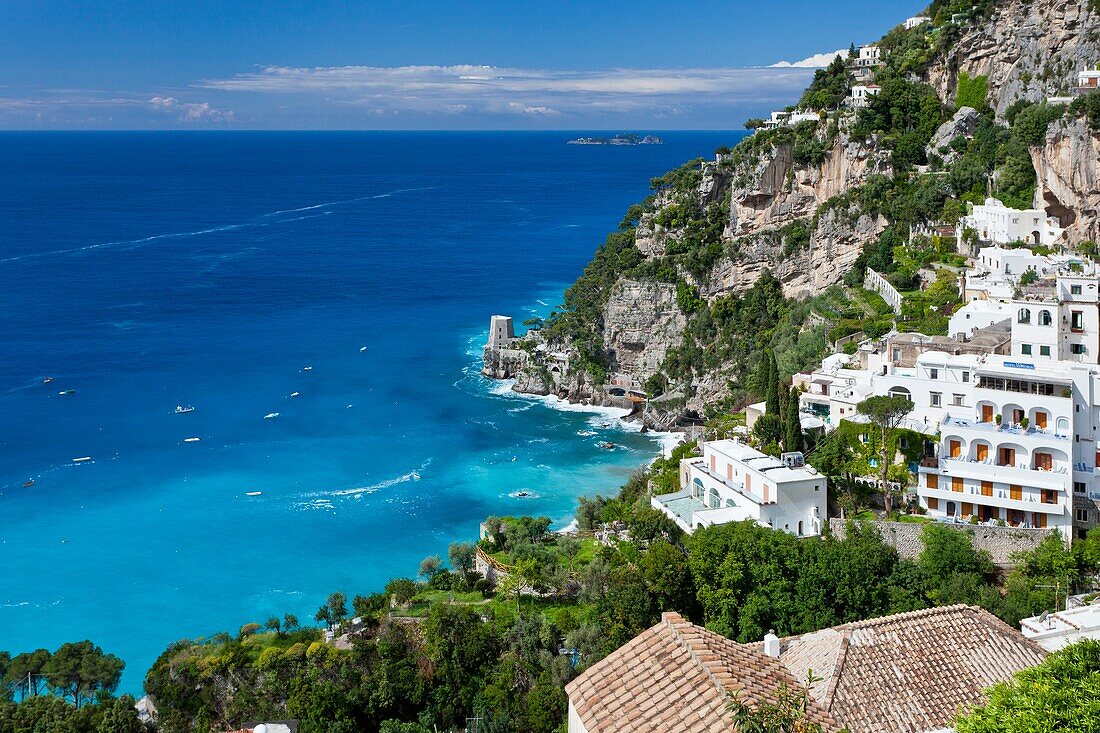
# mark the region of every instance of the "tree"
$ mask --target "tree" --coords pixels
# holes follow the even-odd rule
[[[284,615],[283,622],[283,628],[288,632],[295,630],[300,626],[297,616],[289,613]]]
[[[62,696],[71,698],[78,709],[82,702],[93,699],[98,692],[110,694],[117,688],[125,665],[117,656],[105,654],[101,648],[86,640],[79,642],[62,644],[43,667],[42,673],[46,676],[49,686]]]
[[[961,713],[955,722],[957,733],[1029,733],[1043,731],[1057,731],[1061,733],[1090,733],[1096,730],[1097,712],[1100,708],[1100,641],[1085,639],[1050,655],[1040,665],[1018,672],[1011,681],[998,684],[987,691],[988,702]]]
[[[915,406],[910,399],[900,396],[874,396],[857,403],[857,411],[866,417],[881,430],[881,462],[880,468],[885,511],[889,514],[892,508],[892,493],[889,481],[889,468],[893,462],[889,448],[895,447],[892,441],[894,433]]]
[[[789,399],[786,411],[784,437],[784,449],[789,452],[795,452],[802,451],[804,446],[804,435],[802,429],[799,411],[800,403],[798,390],[792,388],[789,392]]]
[[[327,598],[327,605],[331,611],[331,615],[333,622],[338,624],[348,617],[348,613],[346,603],[346,597],[344,593],[340,592],[334,592]]]
[[[393,599],[397,604],[402,605],[406,604],[416,595],[417,589],[416,583],[412,580],[407,578],[393,578],[385,586],[385,594]]]
[[[448,558],[453,569],[457,572],[464,575],[473,572],[475,566],[476,548],[475,544],[468,542],[455,542],[450,544],[448,551]]]
[[[762,450],[768,446],[774,444],[778,444],[782,437],[783,427],[782,421],[778,415],[769,412],[759,416],[753,426],[752,432]]]
[[[439,572],[443,564],[441,558],[437,556],[430,556],[425,558],[420,562],[418,574],[429,581]]]
[[[29,697],[40,694],[43,669],[49,661],[51,655],[47,649],[39,649],[32,652],[19,654],[12,658],[3,677],[2,681],[5,687],[11,687],[14,692],[19,692],[21,701]]]
[[[766,363],[766,380],[764,385],[765,393],[766,414],[773,415],[778,419],[781,415],[780,392],[780,381],[777,362],[774,351],[769,350],[765,353]]]
[[[276,615],[268,618],[264,625],[266,629],[273,632],[278,636],[282,636],[282,625],[280,619]]]

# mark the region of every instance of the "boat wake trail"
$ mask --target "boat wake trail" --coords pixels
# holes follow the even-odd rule
[[[369,494],[407,482],[420,480],[424,471],[432,464],[430,459],[417,468],[395,477],[390,478],[365,486],[326,492],[327,495],[336,497],[347,496],[358,498],[365,494]]]
[[[366,201],[388,198],[398,194],[419,191],[430,190],[436,187],[396,189],[385,193],[326,202],[295,208],[279,210],[259,215],[247,221],[190,231],[159,234],[141,238],[105,242],[65,249],[19,255],[0,259],[0,264],[91,252],[102,250],[125,248],[132,249],[163,240],[180,239],[221,233],[241,229],[267,227],[321,217],[333,212],[327,211],[311,215],[286,218],[285,215],[319,210]]]

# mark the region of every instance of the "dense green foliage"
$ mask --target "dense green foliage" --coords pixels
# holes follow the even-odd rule
[[[971,78],[966,71],[961,71],[958,78],[955,101],[955,108],[970,107],[980,111],[988,109],[988,77],[982,74]]]
[[[852,81],[846,66],[846,60],[843,55],[837,55],[826,68],[817,70],[810,84],[804,92],[799,103],[800,108],[814,110],[829,110],[838,108],[850,93]]]
[[[1035,733],[1039,732],[1090,733],[1096,730],[1100,714],[1100,641],[1085,639],[1051,655],[1040,665],[1017,673],[1011,681],[999,684],[987,692],[988,702],[960,715],[954,724],[958,733]]]
[[[1082,95],[1073,101],[1070,109],[1075,114],[1084,116],[1090,128],[1095,131],[1100,130],[1100,91],[1092,91]]]
[[[134,699],[126,696],[116,699],[109,698],[77,708],[60,698],[47,695],[31,696],[20,704],[0,702],[0,733],[145,733],[146,728],[140,721],[134,706]]]

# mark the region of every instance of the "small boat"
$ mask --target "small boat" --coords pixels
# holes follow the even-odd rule
[[[187,437],[189,438],[185,438],[183,442],[188,443],[200,442],[201,438],[197,437]]]
[[[601,448],[607,450],[611,450],[615,448],[615,444],[611,442],[607,441],[603,441],[596,444]]]
[[[43,383],[44,384],[48,384],[52,383],[53,379],[53,377],[49,377],[44,378]]]
[[[23,488],[28,488],[35,485],[35,480],[33,479],[29,479],[22,484]]]
[[[72,459],[72,463],[82,463],[91,461],[93,459],[89,456],[85,456],[81,457],[77,457]]]
[[[278,412],[272,412],[265,415],[263,419],[273,419],[279,417],[280,413]]]
[[[263,492],[261,491],[253,491],[251,492],[246,492],[246,496],[252,497],[261,496]]]
[[[518,491],[511,494],[512,497],[517,498],[525,498],[531,496],[531,493],[527,491]]]
[[[300,396],[300,392],[296,391],[290,394],[290,397],[293,398]]]
[[[313,367],[311,366],[305,366],[304,368],[303,366],[303,371],[307,372],[312,371]]]
[[[362,346],[359,350],[360,353],[364,352],[368,349],[367,348],[366,346]]]
[[[182,414],[189,413],[195,411],[196,407],[189,405],[186,406],[182,405],[177,405],[175,409],[175,414]]]
[[[347,406],[346,404],[346,409],[350,409],[354,407],[354,405],[352,404],[348,404]]]
[[[66,396],[71,395],[76,393],[76,389],[69,389],[58,392],[59,396]]]

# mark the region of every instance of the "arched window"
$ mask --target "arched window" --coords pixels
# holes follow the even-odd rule
[[[736,508],[737,504],[731,499],[726,499],[725,504],[727,508]]]
[[[696,477],[693,481],[693,493],[694,497],[701,500],[704,494],[704,488],[701,480]]]
[[[711,509],[716,509],[721,507],[721,499],[716,489],[712,487],[709,492],[709,505]]]
[[[1056,433],[1060,435],[1064,435],[1068,434],[1069,428],[1069,422],[1068,418],[1064,417],[1059,417],[1056,422]]]
[[[798,536],[803,536],[804,532],[803,531],[803,522],[799,521],[797,526],[798,528]]]
[[[1038,321],[1039,325],[1044,326],[1048,326],[1052,324],[1052,319],[1050,311],[1044,309],[1039,311],[1038,317]]]
[[[1018,323],[1025,324],[1030,323],[1031,319],[1031,313],[1029,309],[1025,308],[1021,308],[1018,312]]]
[[[890,388],[888,392],[889,396],[894,397],[898,397],[911,398],[911,392],[906,388],[898,386]]]

